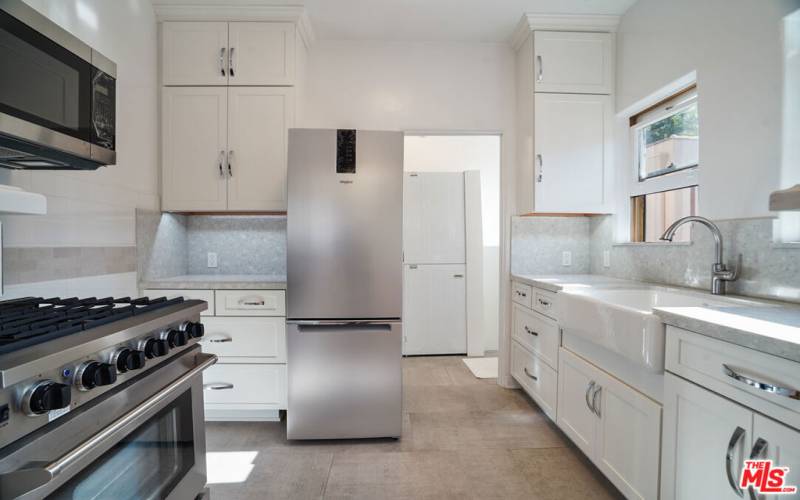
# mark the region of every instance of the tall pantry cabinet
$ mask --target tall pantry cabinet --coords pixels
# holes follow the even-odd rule
[[[555,22],[551,19],[526,17],[515,35],[517,92],[518,167],[516,171],[517,213],[604,213],[608,211],[608,193],[611,165],[615,38],[613,33],[618,19],[614,16],[592,16],[588,19]]]
[[[294,125],[296,69],[297,59],[304,47],[293,22],[247,21],[165,21],[161,23],[162,133],[162,209],[166,211],[207,212],[264,212],[285,211],[288,129]]]

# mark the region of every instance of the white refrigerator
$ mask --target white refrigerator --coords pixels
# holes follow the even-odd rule
[[[404,176],[403,193],[403,355],[467,354],[467,295],[465,204],[465,182],[463,173],[406,172]]]

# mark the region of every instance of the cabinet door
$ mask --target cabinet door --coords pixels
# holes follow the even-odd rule
[[[441,264],[465,262],[465,211],[464,178],[462,173],[406,173],[404,177],[403,194],[403,232],[404,262],[410,264]]]
[[[404,266],[403,307],[404,354],[457,354],[466,353],[466,308],[465,265],[418,265]]]
[[[163,85],[226,85],[228,81],[227,71],[228,57],[228,22],[163,22],[162,27],[162,48],[161,55]]]
[[[593,395],[593,403],[599,415],[599,425],[598,438],[594,461],[598,467],[627,498],[657,499],[659,490],[658,484],[659,478],[661,424],[661,406],[657,403],[613,377],[601,372],[596,395]]]
[[[226,206],[226,180],[223,170],[227,145],[227,89],[216,87],[168,87],[163,89],[162,108],[162,174],[163,178],[162,195],[162,210],[224,210]]]
[[[774,466],[789,467],[789,472],[785,479],[785,485],[800,486],[800,432],[757,413],[754,415],[753,438],[753,445],[750,455],[754,458],[772,459]],[[783,498],[789,498],[785,495],[760,495],[759,499],[777,500]]]
[[[557,409],[557,425],[588,457],[593,458],[596,445],[597,422],[598,418],[590,407],[591,397],[593,390],[600,378],[600,372],[588,363],[570,352],[562,348],[559,353],[559,357]]]
[[[536,92],[549,92],[595,94],[611,94],[614,86],[613,73],[614,43],[613,35],[609,33],[591,33],[536,31],[534,35],[534,88]]]
[[[685,500],[700,499],[735,500],[740,498],[738,491],[738,480],[743,460],[750,448],[752,432],[753,413],[748,409],[669,373],[665,373],[664,420],[662,439],[662,475],[661,496],[662,500]],[[726,457],[730,453],[732,457],[731,464],[727,463]]]
[[[229,145],[227,174],[228,178],[228,210],[286,211],[286,195],[288,130],[293,124],[293,92],[291,88],[229,87]]]
[[[293,23],[269,22],[230,22],[229,27],[229,85],[292,85],[294,81],[295,64],[295,36]]]
[[[535,196],[535,211],[542,212],[599,213],[604,211],[605,174],[607,149],[606,137],[610,129],[607,123],[610,112],[610,100],[609,96],[565,94],[535,94],[535,162],[534,166]]]

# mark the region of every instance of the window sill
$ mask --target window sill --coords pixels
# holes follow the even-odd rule
[[[625,242],[615,243],[611,246],[616,247],[669,247],[676,246],[680,247],[685,246],[690,246],[694,243],[690,242],[670,242],[666,241],[664,242]]]
[[[781,249],[800,250],[800,242],[773,242],[770,246],[774,249]]]

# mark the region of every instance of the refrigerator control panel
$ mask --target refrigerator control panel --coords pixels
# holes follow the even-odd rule
[[[357,135],[356,130],[340,129],[337,132],[337,153],[336,172],[339,174],[356,174],[356,141]]]

